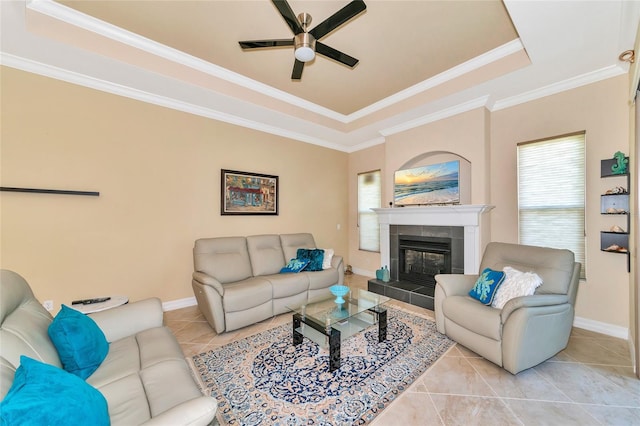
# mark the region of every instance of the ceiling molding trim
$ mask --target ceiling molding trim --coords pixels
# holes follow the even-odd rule
[[[342,123],[350,122],[346,115],[334,111],[239,74],[201,59],[103,21],[51,0],[28,0],[27,7],[30,9],[66,23],[97,34],[118,42],[193,69],[290,104],[310,111]]]
[[[618,65],[610,65],[610,66],[599,69],[533,90],[500,100],[495,101],[489,109],[492,111],[496,111],[563,92],[577,88],[628,73],[624,68]]]
[[[344,124],[348,124],[359,119],[475,70],[524,49],[522,42],[518,39],[514,40],[426,80],[353,113],[345,115],[280,90],[183,52],[103,21],[51,0],[27,0],[27,7],[32,10],[69,24],[100,35],[115,41],[215,77],[328,118]]]
[[[356,152],[365,149],[378,145],[383,144],[386,142],[386,138],[382,136],[380,136],[365,142],[357,144],[357,145],[349,147],[345,152],[350,153]]]
[[[457,115],[471,110],[486,106],[490,96],[483,96],[478,98],[447,108],[441,110],[416,119],[405,122],[399,125],[380,130],[379,133],[385,137],[421,126],[433,122]]]
[[[414,96],[466,74],[525,49],[522,43],[518,38],[514,40],[456,66],[437,75],[386,98],[360,110],[353,113],[348,116],[349,122],[359,119],[377,111]]]
[[[0,51],[0,65],[6,66],[17,69],[108,93],[171,109],[263,132],[340,151],[345,151],[345,147],[341,145],[307,135],[225,113],[190,103],[151,93],[67,70],[20,57]]]

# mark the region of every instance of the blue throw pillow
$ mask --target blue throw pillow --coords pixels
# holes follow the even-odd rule
[[[473,298],[479,301],[485,305],[491,305],[498,289],[504,280],[505,276],[505,273],[501,271],[495,271],[489,268],[485,268],[480,275],[472,289],[470,290],[469,295]]]
[[[62,308],[48,328],[48,333],[56,349],[65,370],[84,379],[88,378],[100,365],[107,356],[109,349],[109,345],[102,331],[92,318],[62,304]]]
[[[298,249],[296,257],[300,260],[309,260],[309,264],[305,270],[308,271],[319,271],[323,270],[324,250],[322,249]]]
[[[297,273],[303,270],[309,264],[309,260],[308,259],[302,260],[296,259],[294,258],[289,261],[287,265],[280,270],[280,273]]]
[[[85,424],[105,426],[110,424],[107,401],[99,391],[78,377],[52,365],[46,364],[23,355],[20,359],[20,365],[15,373],[13,383],[7,394],[0,404],[0,425],[61,425]]]

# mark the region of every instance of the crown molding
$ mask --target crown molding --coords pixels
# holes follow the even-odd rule
[[[486,106],[490,96],[486,95],[448,108],[446,108],[416,119],[407,121],[399,125],[380,130],[379,133],[385,137],[421,126],[433,122],[437,121],[466,112],[475,109]]]
[[[27,5],[29,9],[43,14],[71,25],[75,26],[148,53],[226,81],[324,116],[346,124],[348,121],[346,116],[275,88],[183,52],[121,28],[51,0],[28,0]]]
[[[55,79],[116,95],[200,116],[259,131],[341,151],[345,150],[344,146],[322,139],[259,122],[190,103],[159,95],[86,75],[23,58],[4,52],[0,52],[0,64],[9,67]]]
[[[349,115],[350,121],[361,118],[372,113],[419,94],[425,91],[438,86],[461,76],[467,74],[480,68],[524,49],[524,47],[520,40],[516,39],[481,55],[458,65],[437,75],[366,107]]]
[[[26,0],[29,9],[85,30],[173,62],[284,102],[328,118],[344,124],[348,124],[371,114],[417,95],[524,49],[523,43],[517,39],[498,47],[417,84],[348,115],[342,114],[285,92],[183,52],[121,28],[81,12],[52,0]]]
[[[510,97],[495,101],[490,107],[490,111],[496,111],[549,96],[614,77],[628,73],[623,67],[616,65],[612,65],[600,69],[564,80]]]

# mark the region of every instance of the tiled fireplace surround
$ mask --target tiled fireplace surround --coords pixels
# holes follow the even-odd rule
[[[380,251],[382,265],[389,265],[391,282],[387,283],[377,280],[369,280],[368,287],[370,291],[429,309],[433,309],[433,297],[426,294],[427,289],[421,285],[405,281],[398,281],[398,259],[399,255],[398,244],[399,236],[403,235],[451,238],[451,265],[452,273],[477,274],[483,250],[488,240],[488,213],[494,206],[482,205],[453,205],[447,206],[413,207],[374,209],[378,215],[380,226]]]

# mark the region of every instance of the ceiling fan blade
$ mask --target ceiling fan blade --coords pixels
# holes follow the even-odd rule
[[[311,30],[309,32],[317,41],[321,38],[348,21],[366,9],[365,1],[359,0],[354,0],[348,4]]]
[[[342,63],[352,68],[359,62],[359,60],[326,45],[320,42],[316,42],[316,53],[317,53]]]
[[[291,46],[295,45],[293,39],[274,39],[272,40],[262,40],[244,41],[240,41],[239,43],[242,49],[263,48],[276,47]]]
[[[287,24],[295,35],[304,32],[303,28],[286,0],[272,0],[273,3],[283,17]]]
[[[302,73],[304,66],[304,62],[302,62],[296,59],[294,64],[292,73],[291,78],[293,80],[300,80],[302,75]]]

